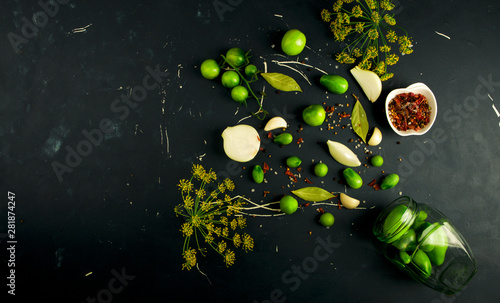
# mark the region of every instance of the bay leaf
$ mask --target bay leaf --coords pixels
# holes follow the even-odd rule
[[[274,88],[278,90],[289,92],[292,91],[297,91],[302,92],[301,88],[295,80],[289,76],[279,73],[260,73],[261,76]]]
[[[337,197],[324,189],[317,187],[305,187],[296,190],[290,191],[294,194],[300,198],[306,201],[315,202],[319,202],[327,200],[335,197]]]
[[[366,113],[358,99],[353,108],[351,116],[351,124],[355,133],[360,136],[360,137],[366,144],[366,139],[369,129],[369,124],[367,118]]]

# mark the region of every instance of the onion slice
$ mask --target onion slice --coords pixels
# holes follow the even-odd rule
[[[382,85],[380,77],[376,73],[372,71],[362,69],[357,66],[350,70],[351,73],[356,80],[359,84],[367,97],[371,102],[375,102],[381,94],[382,90]]]
[[[232,127],[228,127],[223,131],[222,136],[224,142],[223,144],[224,150],[227,156],[231,159],[238,162],[247,162],[253,159],[257,154],[260,148],[260,137],[256,129],[248,125],[240,124]]]

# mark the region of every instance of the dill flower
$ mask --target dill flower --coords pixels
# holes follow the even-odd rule
[[[390,43],[398,43],[400,53],[405,55],[413,53],[412,42],[405,30],[398,26],[396,28],[396,20],[390,12],[395,6],[391,0],[342,0],[336,0],[333,5],[333,11],[323,10],[321,16],[322,20],[330,23],[330,29],[336,42],[346,42],[342,50],[335,54],[335,60],[340,63],[347,64],[357,63],[360,68],[375,71],[379,75],[386,75],[385,70],[388,66],[396,64],[399,60],[399,56],[395,54],[391,55],[387,54],[391,51]],[[392,74],[387,74],[384,79],[392,78]],[[385,59],[379,57],[381,53],[385,53]],[[385,62],[383,68],[379,63],[384,60]],[[398,34],[401,30],[404,34]]]
[[[192,175],[190,179],[181,179],[177,185],[181,193],[183,203],[174,206],[175,215],[184,217],[184,222],[180,224],[180,232],[185,239],[182,249],[182,256],[184,260],[181,268],[189,270],[197,264],[197,252],[204,256],[208,247],[220,255],[227,267],[235,263],[235,252],[228,246],[233,245],[246,251],[253,249],[253,239],[246,234],[242,237],[234,231],[238,226],[241,230],[246,227],[246,219],[240,216],[241,210],[246,201],[240,195],[233,198],[226,193],[235,189],[234,183],[231,179],[227,178],[217,183],[217,175],[211,169],[207,171],[202,165],[194,164],[191,171]],[[199,181],[200,186],[194,190],[194,182]],[[205,186],[213,182],[217,185]]]
[[[224,256],[224,260],[227,267],[228,267],[234,264],[235,258],[235,254],[233,250],[227,249],[225,254]]]
[[[242,240],[242,248],[246,251],[250,250],[251,251],[252,251],[254,246],[254,242],[253,238],[249,235],[248,234],[244,234]]]
[[[382,81],[385,81],[393,77],[395,75],[392,73],[387,73],[385,74],[380,77]]]

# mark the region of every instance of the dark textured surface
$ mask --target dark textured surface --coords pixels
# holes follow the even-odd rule
[[[500,107],[500,82],[498,49],[499,3],[490,1],[397,1],[397,21],[413,38],[415,51],[391,69],[397,76],[383,84],[382,99],[371,105],[345,67],[336,63],[331,56],[339,47],[318,15],[323,8],[330,8],[333,1],[123,1],[112,3],[76,0],[62,6],[33,37],[25,40],[17,53],[8,38],[11,33],[22,37],[23,19],[31,20],[42,8],[34,2],[9,1],[2,5],[0,36],[0,141],[1,235],[7,231],[7,191],[16,193],[16,297],[8,296],[9,302],[32,294],[43,302],[86,302],[86,298],[99,296],[118,271],[136,277],[105,302],[254,302],[273,301],[274,294],[289,302],[498,302],[500,232],[498,188],[500,172],[500,119],[492,106]],[[332,130],[307,127],[299,135],[305,139],[300,149],[295,143],[282,149],[268,140],[261,129],[265,151],[250,163],[233,165],[222,151],[221,131],[257,109],[255,102],[239,109],[219,82],[202,79],[198,67],[205,58],[216,58],[232,46],[252,51],[252,63],[295,77],[305,92],[276,94],[267,84],[265,106],[272,114],[285,116],[295,137],[303,107],[313,103],[353,105],[352,93],[360,96],[371,125],[381,128],[384,138],[380,147],[371,149],[385,158],[384,171],[399,173],[402,180],[394,190],[375,191],[367,186],[348,193],[366,202],[362,210],[327,208],[337,219],[331,230],[318,226],[316,207],[303,208],[291,216],[272,218],[248,218],[247,232],[256,238],[253,253],[237,252],[235,265],[227,269],[215,254],[200,260],[200,268],[210,280],[195,270],[182,272],[180,220],[174,216],[173,207],[181,201],[176,185],[180,178],[188,178],[193,162],[234,176],[237,193],[267,203],[288,192],[288,180],[283,174],[283,158],[297,154],[305,162],[303,175],[330,191],[345,191],[338,181],[343,167],[330,158],[324,143],[329,139],[344,142],[356,137],[349,128]],[[466,237],[477,259],[479,270],[466,289],[456,296],[448,298],[411,280],[381,257],[374,244],[370,228],[379,211],[401,193],[437,208],[447,215]],[[390,90],[423,81],[434,91],[439,107],[438,119],[430,132],[420,137],[397,137],[384,119],[383,100]],[[346,97],[326,94],[317,82],[321,73],[301,67],[314,85],[310,85],[294,71],[275,65],[271,60],[287,60],[280,56],[280,38],[288,28],[299,28],[306,34],[308,47],[297,59],[326,71],[344,76],[351,85]],[[329,238],[336,245],[331,254],[309,273],[293,273],[294,266],[307,266],[319,244]],[[95,141],[82,159],[67,158],[70,149],[84,148],[85,132],[95,133],[102,121],[109,122],[110,130]],[[279,174],[267,174],[268,184],[258,185],[252,183],[247,168],[264,161]],[[114,103],[145,82],[156,87],[147,91],[143,102]],[[331,170],[323,183],[310,172],[312,160],[327,162]],[[383,177],[379,168],[362,168],[364,182]],[[6,238],[2,239],[2,277],[8,277]],[[231,10],[218,14],[213,3],[232,3]],[[58,177],[53,168],[56,162],[71,169]],[[244,122],[259,128],[263,123],[252,117]],[[159,85],[148,75],[157,68]],[[362,147],[354,150],[365,163]],[[257,82],[254,89],[260,90],[265,83]],[[89,25],[84,32],[71,31]],[[272,193],[263,199],[262,190]],[[297,187],[308,185],[301,180]],[[2,296],[8,292],[2,285]]]

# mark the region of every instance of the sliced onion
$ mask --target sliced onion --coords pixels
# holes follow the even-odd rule
[[[223,131],[222,136],[224,143],[224,150],[227,156],[231,159],[238,162],[247,162],[253,159],[257,154],[260,148],[260,137],[256,129],[248,125],[240,124],[232,127],[228,127]]]
[[[346,166],[352,167],[356,167],[361,165],[361,163],[356,155],[346,146],[341,143],[329,140],[328,139],[327,143],[331,156],[338,162]]]

